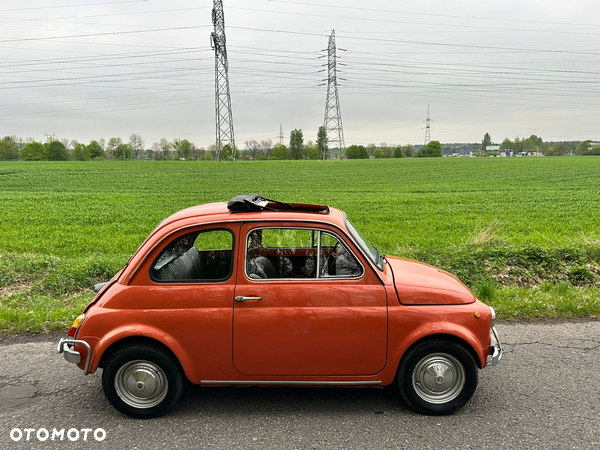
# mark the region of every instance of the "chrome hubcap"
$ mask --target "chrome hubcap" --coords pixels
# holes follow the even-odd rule
[[[168,381],[165,374],[160,367],[150,361],[136,360],[123,365],[119,369],[115,377],[115,389],[120,398],[128,405],[137,408],[144,409],[153,407],[157,405],[166,397],[168,390]]]
[[[444,353],[435,353],[427,356],[418,362],[413,373],[412,381],[413,387],[418,396],[429,403],[438,404],[446,403],[454,399],[459,395],[463,388],[466,380],[464,367],[456,358],[451,355]]]

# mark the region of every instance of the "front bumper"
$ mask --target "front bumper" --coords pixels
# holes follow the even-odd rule
[[[58,353],[61,353],[66,361],[77,364],[81,362],[81,353],[74,350],[74,345],[76,344],[83,345],[87,350],[86,363],[85,361],[84,373],[86,376],[89,372],[89,368],[91,357],[91,347],[86,341],[69,338],[62,338],[59,342],[57,348]]]
[[[493,366],[499,364],[503,354],[502,346],[498,337],[497,331],[493,325],[490,332],[491,336],[491,342],[488,353],[486,364],[487,365],[491,364]]]

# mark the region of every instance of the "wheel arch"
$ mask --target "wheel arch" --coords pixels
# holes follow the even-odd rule
[[[406,334],[396,334],[390,338],[390,344],[388,362],[388,366],[380,375],[383,384],[386,385],[393,383],[396,377],[401,364],[406,354],[417,345],[428,340],[443,339],[459,344],[466,348],[474,359],[478,368],[480,369],[485,366],[486,350],[487,350],[481,341],[471,330],[458,324],[445,321],[426,324],[422,324]]]
[[[437,340],[444,340],[456,344],[458,344],[465,348],[473,358],[476,363],[478,368],[482,370],[482,365],[479,357],[476,351],[471,344],[461,337],[450,334],[441,333],[424,336],[415,341],[408,347],[404,350],[402,355],[399,359],[396,369],[396,377],[403,361],[411,352],[413,348],[426,342]]]
[[[181,366],[178,358],[168,346],[156,339],[145,336],[128,336],[112,343],[109,347],[105,349],[98,364],[98,368],[104,368],[105,364],[113,354],[122,348],[132,345],[147,345],[159,348],[164,351],[176,362]]]
[[[107,361],[114,353],[123,348],[130,345],[149,345],[160,349],[166,353],[177,365],[180,369],[183,376],[188,380],[190,379],[188,371],[191,369],[191,360],[186,352],[178,342],[168,336],[163,336],[159,334],[146,332],[134,333],[127,333],[123,332],[113,334],[104,341],[99,343],[93,351],[101,353],[96,355],[93,371],[99,368],[103,368]]]

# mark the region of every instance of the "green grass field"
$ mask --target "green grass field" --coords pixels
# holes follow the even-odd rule
[[[600,317],[600,158],[592,157],[538,158],[423,158],[350,161],[305,161],[213,163],[189,162],[80,162],[50,163],[0,162],[0,330],[9,331],[64,329],[91,297],[90,284],[109,277],[119,269],[161,219],[182,208],[206,202],[225,201],[238,194],[258,192],[267,197],[290,202],[321,203],[343,209],[364,234],[385,253],[420,259],[440,266],[455,273],[483,299],[497,307],[501,318]]]

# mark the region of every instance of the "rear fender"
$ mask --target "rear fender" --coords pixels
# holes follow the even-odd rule
[[[105,352],[112,346],[125,339],[132,338],[144,338],[156,341],[168,348],[174,354],[189,380],[194,377],[191,372],[193,367],[192,360],[184,345],[163,330],[137,324],[133,325],[129,324],[125,327],[117,328],[104,336],[93,348],[89,374],[96,371]]]

